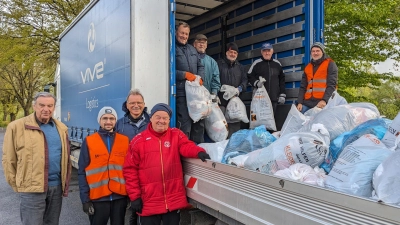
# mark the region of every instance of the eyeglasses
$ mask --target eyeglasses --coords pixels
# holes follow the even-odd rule
[[[105,121],[110,120],[111,121],[115,121],[115,117],[102,117],[101,120]]]
[[[128,105],[142,105],[145,103],[143,102],[129,102]]]
[[[168,117],[154,116],[155,120],[160,121],[161,120],[168,121],[171,119]]]

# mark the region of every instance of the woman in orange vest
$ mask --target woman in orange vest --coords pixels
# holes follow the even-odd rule
[[[99,131],[85,138],[82,144],[78,163],[79,165],[78,175],[80,192],[80,196],[83,206],[83,211],[88,214],[91,225],[106,225],[110,218],[111,225],[117,225],[124,224],[124,220],[127,203],[127,194],[122,169],[127,151],[129,147],[129,139],[127,136],[114,132],[114,128],[117,120],[117,113],[113,108],[106,106],[101,109],[98,114],[98,121],[100,125]]]
[[[311,48],[311,62],[305,67],[298,96],[298,102],[297,109],[303,113],[313,107],[324,108],[329,100],[332,94],[337,88],[338,72],[338,68],[335,63],[330,57],[326,55],[325,50],[325,46],[319,42],[315,42]]]

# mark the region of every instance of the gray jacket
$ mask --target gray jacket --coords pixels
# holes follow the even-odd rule
[[[197,50],[191,45],[187,44],[183,45],[176,41],[176,84],[176,96],[186,96],[185,89],[185,73],[188,72],[201,76],[204,81],[204,67],[200,60]]]

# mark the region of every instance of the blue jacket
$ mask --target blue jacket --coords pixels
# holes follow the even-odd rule
[[[91,201],[96,201],[94,202],[103,201],[111,201],[119,199],[125,198],[128,196],[125,196],[117,194],[113,194],[94,200],[90,200],[89,195],[90,189],[86,178],[86,174],[85,170],[86,168],[90,163],[90,159],[89,152],[86,140],[86,137],[83,141],[80,152],[78,163],[79,168],[78,171],[78,177],[80,194],[81,202],[84,203]],[[115,133],[106,131],[101,128],[100,128],[98,132],[102,138],[105,145],[107,146],[107,142],[109,141],[111,146],[113,146]],[[110,148],[109,151],[111,150]]]
[[[217,63],[213,58],[205,54],[200,54],[201,63],[204,65],[205,69],[205,76],[203,82],[204,87],[206,87],[209,92],[212,93],[217,94],[220,89],[221,85],[220,83],[219,70]]]
[[[128,118],[129,112],[129,111],[126,107],[126,101],[125,101],[122,106],[122,110],[126,113],[124,117],[120,118],[117,122],[115,127],[115,131],[128,137],[130,142],[138,133],[139,133],[145,130],[150,120],[149,114],[147,113],[147,109],[145,106],[143,113],[143,118],[139,121],[139,125],[133,122]]]
[[[186,78],[185,77],[185,73],[188,72],[198,75],[204,80],[204,67],[200,60],[199,56],[197,51],[192,45],[188,44],[183,45],[176,41],[176,48],[175,46],[176,54],[176,96],[186,96],[185,87]]]

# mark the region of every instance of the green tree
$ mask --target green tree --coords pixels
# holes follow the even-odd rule
[[[339,68],[339,79],[338,84],[340,94],[346,98],[349,102],[356,101],[365,100],[365,96],[355,95],[352,88],[366,87],[377,88],[386,80],[394,80],[398,79],[390,73],[380,74],[371,68],[377,63],[385,61],[388,57],[399,61],[400,57],[400,17],[398,16],[400,11],[400,0],[331,0],[325,1],[325,41],[329,55],[334,59]]]

